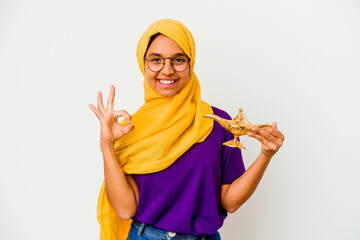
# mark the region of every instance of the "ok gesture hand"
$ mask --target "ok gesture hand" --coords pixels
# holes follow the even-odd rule
[[[127,134],[132,130],[133,130],[134,126],[131,120],[131,116],[124,110],[114,111],[114,106],[115,86],[111,84],[110,89],[110,94],[107,103],[106,109],[104,108],[102,99],[102,95],[101,91],[97,91],[97,102],[98,108],[91,104],[88,105],[95,114],[100,121],[101,125],[100,142],[100,146],[105,147],[114,146],[116,140]],[[128,121],[128,126],[124,126],[117,121],[118,117],[123,117]]]

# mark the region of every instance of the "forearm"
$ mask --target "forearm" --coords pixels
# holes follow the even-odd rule
[[[234,212],[251,197],[258,185],[271,159],[271,158],[265,156],[260,154],[253,164],[238,178],[231,184],[222,198],[222,206],[229,212]]]
[[[111,205],[119,218],[128,219],[135,216],[137,208],[137,203],[134,191],[129,183],[123,170],[115,154],[114,148],[111,146],[101,146],[102,155],[103,155],[104,164],[105,186],[108,199]]]

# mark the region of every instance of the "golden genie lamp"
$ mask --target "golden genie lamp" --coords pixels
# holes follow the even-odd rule
[[[247,133],[251,132],[252,127],[256,126],[261,128],[268,127],[272,127],[271,125],[267,124],[251,124],[248,120],[243,112],[242,108],[240,108],[238,113],[234,119],[230,120],[224,119],[216,115],[208,114],[209,115],[204,115],[205,118],[209,118],[213,119],[219,123],[223,128],[229,132],[234,135],[234,139],[223,143],[223,145],[236,148],[245,149],[246,149],[237,139],[238,137],[242,135],[246,135]]]

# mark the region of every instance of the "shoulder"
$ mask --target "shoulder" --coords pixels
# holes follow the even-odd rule
[[[230,119],[228,120],[232,119],[230,115],[225,111],[216,107],[212,106],[211,106],[214,113],[216,115],[225,119]]]

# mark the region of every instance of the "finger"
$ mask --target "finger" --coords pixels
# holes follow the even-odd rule
[[[103,104],[102,98],[102,94],[100,90],[99,92],[98,90],[97,97],[98,108],[100,112],[105,110]]]
[[[276,144],[270,141],[269,141],[261,135],[253,132],[248,133],[247,135],[256,139],[259,141],[269,149],[274,151],[278,148]]]
[[[264,143],[268,141],[264,138],[265,137],[261,135],[256,132],[251,132],[247,134],[247,135],[256,139],[262,143],[264,144]]]
[[[281,132],[277,130],[277,122],[273,122],[272,125],[272,127],[268,127],[264,129],[257,126],[253,126],[251,130],[253,131],[247,136],[255,137],[256,134],[260,136],[256,136],[256,140],[257,139],[263,143],[265,143],[265,140],[269,141],[271,143],[270,146],[271,147],[274,145],[280,147],[281,147],[283,143],[284,137]],[[266,132],[271,133],[271,135],[266,134]],[[266,138],[263,140],[261,139]]]
[[[116,86],[112,85],[110,87],[110,94],[107,102],[107,106],[106,110],[112,112],[113,112],[114,106],[114,101],[115,91],[115,87]]]
[[[272,128],[269,127],[265,129],[277,138],[280,138],[278,139],[284,140],[285,137],[284,136],[277,128],[277,122],[273,122],[272,124]]]
[[[124,117],[130,125],[131,123],[132,125],[131,117],[129,113],[128,113],[124,110],[119,110],[114,112],[114,116],[118,117],[116,118],[120,117]]]
[[[127,133],[128,133],[134,129],[134,126],[131,122],[129,125],[123,128],[124,132]]]
[[[262,136],[267,140],[271,142],[277,142],[278,140],[274,135],[269,132],[271,130],[263,129],[262,128],[258,130],[257,133],[258,134]]]
[[[283,140],[284,140],[281,136],[279,137],[274,136],[273,128],[268,128],[264,131],[268,132],[270,131],[273,133],[269,135],[272,137],[270,137],[266,136],[267,139],[274,144],[279,148],[283,145]],[[279,131],[278,130],[274,130],[277,131],[279,134]],[[264,135],[266,135],[265,133]],[[277,135],[276,133],[275,135]]]
[[[262,136],[258,134],[256,133],[258,132],[251,131],[253,132],[249,132],[247,135],[250,137],[254,138],[258,140],[259,140],[262,144],[264,140],[263,136]]]
[[[283,143],[284,138],[283,138],[281,133],[276,129],[276,124],[274,129],[274,124],[273,127],[268,127],[264,129],[260,129],[259,132],[259,134],[264,136],[266,139],[274,144],[279,147],[281,147]]]
[[[97,110],[95,106],[91,104],[89,104],[90,109],[94,112],[98,119],[100,120],[101,113]]]

